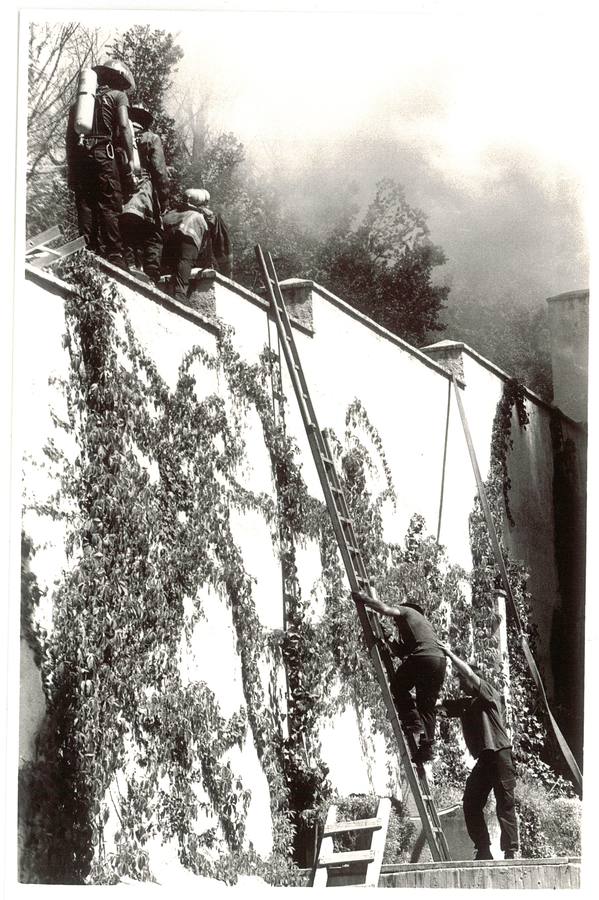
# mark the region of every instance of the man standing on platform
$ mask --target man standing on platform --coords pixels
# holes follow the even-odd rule
[[[79,136],[75,130],[76,105],[71,106],[66,139],[68,186],[74,191],[80,234],[84,236],[89,249],[121,268],[126,268],[118,219],[122,209],[122,190],[115,149],[122,148],[126,159],[126,178],[133,188],[136,182],[132,167],[133,145],[129,128],[127,91],[135,89],[135,81],[128,67],[120,60],[110,59],[93,68],[99,80],[94,102],[92,130]]]
[[[514,793],[516,780],[511,743],[505,727],[503,696],[477,673],[473,667],[455,655],[448,645],[438,641],[438,647],[452,662],[455,667],[461,689],[466,696],[455,700],[446,699],[437,707],[440,714],[460,718],[467,749],[476,760],[476,764],[468,776],[463,797],[463,808],[467,831],[475,845],[475,860],[488,860],[493,858],[490,849],[490,838],[483,811],[492,789],[496,800],[496,811],[501,833],[500,846],[505,859],[514,859],[519,845]]]

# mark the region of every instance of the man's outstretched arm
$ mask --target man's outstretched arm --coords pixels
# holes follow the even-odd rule
[[[395,618],[401,618],[404,614],[402,611],[395,607],[390,606],[377,599],[358,592],[352,592],[352,596],[355,601],[360,602],[379,613],[385,615]]]
[[[459,658],[451,649],[448,644],[438,640],[437,645],[451,660],[456,670],[471,687],[478,690],[480,686],[480,678],[465,661]]]

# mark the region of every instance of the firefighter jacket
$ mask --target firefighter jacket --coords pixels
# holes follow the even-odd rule
[[[151,131],[147,130],[137,136],[137,145],[141,167],[141,174],[138,178],[136,190],[128,198],[123,209],[123,215],[129,215],[136,216],[160,225],[161,210],[167,205],[169,180],[161,138]]]
[[[163,223],[165,234],[165,242],[172,238],[175,233],[180,233],[187,237],[191,238],[199,251],[208,228],[205,217],[198,211],[191,209],[184,209],[182,210],[172,210],[165,214],[163,218]]]

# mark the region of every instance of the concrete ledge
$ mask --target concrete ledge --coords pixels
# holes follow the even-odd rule
[[[580,889],[580,857],[567,858],[499,860],[481,862],[475,861],[438,862],[392,865],[382,865],[378,888],[402,888],[479,889],[483,888],[504,889]],[[312,884],[312,870],[306,868],[302,871],[306,888]]]
[[[461,341],[443,340],[436,343],[422,348],[422,352],[439,361],[440,366],[445,367],[446,371],[455,371],[457,379],[462,378],[461,386],[465,386],[463,379],[463,364],[461,360],[461,355],[466,354],[477,363],[504,381],[508,381],[512,376],[474,350],[468,345]],[[564,413],[556,405],[545,400],[525,385],[522,386],[525,396],[538,406],[552,412],[556,412],[571,425],[575,426],[582,431],[587,431],[582,423],[572,419]]]
[[[327,289],[317,283],[313,283],[313,291],[368,328],[401,348],[419,360],[425,365],[450,381],[451,377],[447,370],[430,358],[423,352],[408,343],[347,303]],[[464,383],[456,377],[459,387],[465,388]]]
[[[544,860],[528,859],[506,860],[495,860],[486,862],[472,861],[420,863],[394,866],[383,866],[378,887],[403,888],[447,888],[470,889],[490,888],[499,889],[571,889],[580,887],[580,858],[556,858]]]

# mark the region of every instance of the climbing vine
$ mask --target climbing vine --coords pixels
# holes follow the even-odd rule
[[[220,846],[222,877],[234,882],[235,868],[267,872],[252,851],[243,850],[250,795],[229,758],[250,736],[269,785],[273,831],[272,872],[285,883],[296,883],[287,862],[293,852],[297,860],[332,790],[318,740],[322,721],[349,704],[392,744],[392,738],[379,690],[356,620],[330,521],[324,505],[309,496],[298,459],[298,448],[285,431],[283,400],[278,415],[267,387],[273,379],[280,395],[278,360],[267,350],[256,364],[246,363],[234,349],[230,333],[222,328],[214,354],[196,346],[184,356],[172,389],[135,337],[121,297],[86,253],[63,264],[60,275],[76,287],[65,307],[69,376],[61,385],[67,402],[68,418],[54,423],[72,436],[80,452],[72,463],[50,442],[47,457],[62,468],[61,491],[39,512],[66,519],[69,565],[53,597],[54,616],[50,633],[30,632],[41,660],[47,710],[36,760],[23,775],[24,869],[43,883],[113,883],[123,876],[151,879],[150,839],[174,840],[182,863],[200,875],[219,872],[204,851]],[[494,574],[478,508],[470,518],[473,552],[472,605],[466,599],[463,570],[448,563],[444,550],[426,531],[422,516],[412,516],[403,546],[385,540],[383,507],[398,502],[380,434],[357,399],[348,407],[343,438],[328,433],[364,560],[378,592],[390,602],[418,601],[442,637],[447,636],[460,654],[469,657],[471,647],[494,650],[486,604]],[[231,615],[245,703],[226,719],[207,683],[183,676],[181,662],[210,602],[224,602]],[[281,562],[285,628],[266,634],[255,609],[254,585],[234,536],[232,511],[257,510],[268,522]],[[506,430],[514,404],[522,427],[528,422],[521,392],[513,384],[497,410],[490,486],[495,515],[510,491],[506,460],[511,439]],[[256,410],[272,465],[275,496],[254,493],[244,485],[244,415]],[[297,546],[316,540],[323,570],[310,598],[302,592],[297,573]],[[438,772],[448,779],[461,777],[454,723],[445,723]],[[267,697],[260,668],[285,666],[288,687],[285,705],[271,683]],[[524,760],[544,735],[531,707],[530,726],[516,748]],[[25,622],[32,622],[39,589],[24,564]],[[203,375],[210,370],[225,379],[227,400],[213,392],[200,399]],[[526,707],[528,684],[516,673],[516,698]],[[521,572],[519,602],[526,606],[525,579]]]
[[[510,678],[509,690],[511,702],[508,716],[512,734],[514,756],[519,773],[533,776],[542,782],[568,794],[571,790],[562,779],[556,777],[553,766],[549,764],[551,754],[545,712],[522,652],[517,625],[512,610],[507,608],[507,649]],[[514,522],[509,510],[509,490],[511,486],[507,468],[507,454],[512,445],[512,409],[516,406],[519,426],[523,430],[530,421],[525,406],[523,388],[512,380],[505,382],[493,424],[490,473],[485,488],[522,628],[534,655],[537,639],[537,630],[531,619],[532,598],[527,589],[528,574],[523,566],[510,558],[502,536],[504,510],[512,526]],[[477,496],[470,518],[470,538],[474,569],[471,574],[475,655],[485,675],[500,688],[504,685],[498,641],[494,635],[494,590],[501,584],[480,502]]]
[[[55,595],[53,626],[43,648],[42,670],[48,709],[37,761],[29,774],[30,820],[25,849],[26,867],[43,882],[76,883],[86,880],[110,880],[115,876],[149,877],[146,843],[157,832],[176,838],[181,860],[198,872],[203,866],[202,848],[214,842],[214,827],[198,833],[196,823],[199,812],[215,815],[230,851],[242,848],[249,794],[224,757],[234,745],[242,746],[249,725],[270,786],[277,823],[275,852],[288,848],[292,829],[285,828],[286,790],[277,754],[277,725],[265,702],[257,663],[268,647],[252,599],[252,583],[232,535],[230,512],[235,493],[235,472],[243,456],[243,439],[237,419],[229,420],[222,398],[212,394],[198,401],[195,382],[199,365],[221,369],[237,390],[243,377],[262,383],[264,372],[244,369],[225,334],[214,359],[198,347],[183,358],[175,390],[170,390],[136,340],[116,289],[85,256],[64,265],[61,276],[76,285],[77,294],[67,299],[65,345],[71,359],[70,377],[63,383],[69,415],[63,427],[75,437],[80,453],[73,466],[65,458],[62,488],[77,506],[68,540],[72,563]],[[216,699],[205,683],[182,680],[180,662],[184,644],[204,614],[202,587],[209,585],[228,601],[236,634],[246,704],[227,721],[220,715]],[[115,813],[118,820],[113,853],[104,853],[104,831]],[[274,514],[266,499],[244,491],[239,502]],[[126,781],[115,801],[115,783]]]
[[[520,429],[525,429],[529,422],[529,418],[526,408],[524,388],[517,380],[510,378],[503,383],[502,395],[498,403],[494,419],[491,440],[491,463],[490,486],[495,489],[500,485],[503,497],[505,512],[510,525],[514,526],[515,522],[512,515],[509,499],[511,481],[509,477],[507,460],[509,451],[513,446],[513,441],[511,435],[512,412],[515,408]]]

